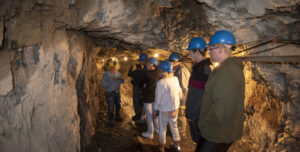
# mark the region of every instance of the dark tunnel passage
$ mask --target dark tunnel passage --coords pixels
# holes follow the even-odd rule
[[[170,53],[179,53],[180,61],[190,72],[195,63],[189,56],[188,46],[193,37],[202,37],[208,45],[215,32],[221,30],[228,30],[234,35],[236,42],[232,55],[243,63],[243,72],[245,79],[244,116],[242,137],[231,145],[227,152],[253,152],[278,151],[295,152],[300,150],[300,88],[299,9],[299,1],[273,0],[252,1],[234,0],[221,1],[215,0],[151,0],[147,1],[131,0],[124,1],[120,0],[23,0],[0,0],[0,152],[39,152],[44,151],[71,152],[157,151],[159,145],[158,134],[155,134],[153,140],[141,137],[141,133],[147,130],[145,119],[142,124],[134,122],[131,118],[135,115],[133,105],[133,88],[128,72],[132,64],[136,64],[142,52],[161,61],[168,60]],[[121,114],[123,121],[115,123],[115,127],[108,127],[108,111],[104,88],[101,85],[106,63],[111,59],[116,61],[118,70],[123,76],[125,80],[120,89],[121,97]],[[181,151],[186,152],[191,152],[195,150],[197,144],[193,140],[187,127],[187,138],[180,141]],[[172,133],[168,129],[166,151],[171,151]],[[218,64],[214,64],[211,69],[217,68]],[[208,51],[215,48],[211,46]]]

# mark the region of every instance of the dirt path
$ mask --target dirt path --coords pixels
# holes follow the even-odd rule
[[[148,140],[141,137],[145,143],[139,143],[137,137],[141,135],[142,132],[146,131],[146,124],[144,123],[140,124],[136,124],[130,120],[133,115],[133,110],[131,94],[132,96],[132,89],[128,81],[122,86],[121,91],[122,101],[121,106],[122,104],[121,114],[124,119],[123,122],[116,122],[115,127],[109,127],[106,125],[108,120],[107,115],[107,106],[106,102],[102,102],[100,106],[101,106],[101,110],[97,120],[96,133],[93,138],[93,140],[91,144],[88,148],[87,152],[141,152],[146,149],[146,150],[155,151],[157,150],[158,142],[158,136],[156,133],[153,140]],[[191,139],[190,134],[188,134],[188,140],[182,140],[180,144],[183,152],[190,152],[194,151],[195,145]],[[169,145],[171,142],[171,134],[169,131],[167,134],[167,142],[166,151],[171,151]],[[100,95],[101,101],[106,101],[104,95]]]

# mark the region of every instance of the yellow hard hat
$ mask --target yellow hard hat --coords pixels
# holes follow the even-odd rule
[[[116,66],[116,62],[112,61],[108,61],[107,64],[108,67],[115,67]]]

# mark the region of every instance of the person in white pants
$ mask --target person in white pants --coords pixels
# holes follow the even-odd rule
[[[154,111],[155,109],[154,114],[155,116],[159,115],[159,140],[160,144],[159,149],[160,151],[164,151],[164,146],[166,143],[166,138],[167,124],[169,123],[172,134],[173,140],[174,143],[170,146],[173,148],[177,151],[180,151],[180,145],[179,147],[180,137],[177,124],[178,112],[180,104],[180,100],[182,95],[182,91],[177,77],[174,77],[172,71],[172,65],[171,63],[167,61],[163,61],[158,67],[159,70],[161,74],[162,79],[157,82],[155,94]]]
[[[153,109],[153,105],[155,98],[155,94],[156,84],[159,78],[159,73],[156,67],[158,64],[158,60],[154,58],[149,58],[146,63],[146,66],[147,68],[145,72],[142,80],[143,90],[143,103],[146,115],[147,125],[147,131],[142,133],[142,136],[146,138],[152,139],[153,137],[154,132],[157,132],[158,134],[159,128],[158,123],[158,119],[156,118],[153,119],[152,115]]]

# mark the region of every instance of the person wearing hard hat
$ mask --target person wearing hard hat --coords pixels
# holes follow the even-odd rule
[[[128,76],[132,78],[132,80],[131,82],[133,86],[133,106],[135,114],[132,118],[133,121],[139,122],[143,122],[144,121],[140,119],[143,118],[142,113],[143,109],[142,98],[142,86],[141,82],[143,78],[143,75],[146,69],[145,64],[148,57],[146,54],[142,53],[141,53],[138,60],[139,62],[139,64],[134,63],[128,72]]]
[[[106,67],[107,71],[103,74],[101,84],[103,87],[105,91],[105,96],[107,101],[108,107],[108,114],[109,120],[108,125],[111,127],[115,126],[114,125],[114,119],[117,121],[122,121],[123,119],[120,115],[120,110],[121,106],[120,104],[121,100],[120,91],[120,86],[123,82],[124,84],[124,79],[122,75],[118,72],[116,68],[117,64],[116,61],[108,60],[107,64],[106,62]],[[115,115],[114,112],[114,108],[115,110]]]
[[[160,142],[159,149],[160,151],[164,151],[164,146],[166,143],[166,137],[167,125],[169,124],[173,139],[174,143],[170,146],[177,151],[180,151],[180,145],[179,147],[180,137],[177,125],[177,120],[180,103],[180,99],[182,95],[182,91],[177,77],[173,76],[173,72],[172,65],[169,61],[164,61],[160,63],[160,64],[157,68],[159,69],[162,80],[161,78],[157,83],[155,92],[155,96],[154,109],[153,116],[159,117],[159,144]]]
[[[187,129],[186,122],[185,109],[186,109],[185,105],[187,93],[188,93],[188,84],[190,75],[190,71],[180,62],[180,58],[179,54],[175,53],[172,53],[169,57],[169,61],[172,63],[174,75],[175,76],[178,78],[180,86],[182,90],[183,94],[183,96],[180,102],[180,105],[178,117],[178,127],[181,138],[182,139],[186,139],[186,127]]]
[[[243,62],[231,56],[236,44],[235,38],[231,32],[225,30],[221,30],[214,33],[209,42],[209,51],[212,62],[217,62],[220,64],[218,67],[214,68],[207,82],[204,94],[202,98],[198,126],[201,132],[202,139],[199,142],[199,152],[210,152],[214,151],[223,152],[227,151],[231,144],[241,138],[243,130],[244,114],[244,105],[245,83],[243,71]]]
[[[212,65],[212,64],[208,58],[206,58],[207,48],[206,41],[203,39],[199,37],[194,37],[190,42],[187,49],[189,52],[189,56],[193,62],[197,63],[193,65],[191,75],[189,79],[188,91],[186,103],[186,107],[185,114],[188,121],[191,135],[193,141],[197,143],[200,140],[201,136],[200,131],[197,124],[198,122],[200,107],[201,100],[203,93],[205,89],[206,82],[210,73],[211,73],[210,65]]]
[[[153,110],[153,105],[155,98],[155,91],[157,82],[159,79],[159,72],[156,67],[157,65],[158,67],[158,60],[154,58],[149,58],[146,63],[146,71],[144,72],[144,76],[142,80],[143,92],[143,102],[144,108],[146,115],[147,127],[147,131],[142,133],[142,136],[146,138],[152,139],[153,137],[154,132],[158,133],[159,132],[158,119],[152,117]]]

